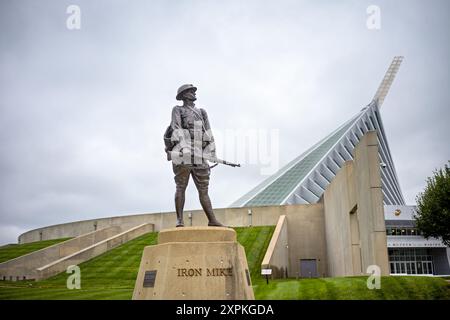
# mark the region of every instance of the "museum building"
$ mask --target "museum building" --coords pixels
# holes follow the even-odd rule
[[[292,277],[328,277],[365,275],[370,267],[378,266],[382,275],[450,275],[450,251],[439,239],[424,239],[414,224],[415,207],[406,205],[403,197],[380,114],[380,108],[404,57],[395,57],[371,102],[338,128],[226,208],[214,208],[215,216],[226,226],[249,226],[274,225],[275,229],[262,263],[261,269],[271,269],[273,278]],[[44,279],[63,271],[70,265],[81,263],[145,233],[175,227],[176,212],[157,212],[78,221],[44,227],[29,231],[19,236],[19,243],[69,237],[75,238],[43,250],[0,264],[0,279]],[[186,226],[208,225],[203,210],[190,210],[185,212]]]

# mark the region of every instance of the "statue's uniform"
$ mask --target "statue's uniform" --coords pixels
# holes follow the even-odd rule
[[[203,137],[203,141],[207,142],[213,142],[212,134],[206,134],[204,130],[210,130],[210,126],[206,111],[195,107],[191,108],[182,106],[175,106],[172,111],[172,115],[171,126],[173,131],[177,133],[177,129],[187,129],[189,132],[191,141],[187,141],[189,144],[194,141],[194,121],[203,121],[203,125],[201,125]],[[208,190],[210,171],[209,166],[206,160],[202,159],[202,163],[194,163],[194,157],[192,154],[191,164],[173,164],[173,171],[175,175],[175,181],[178,189],[184,190],[187,187],[189,179],[189,175],[192,174],[194,182],[199,192],[208,192]]]
[[[184,195],[188,183],[191,174],[198,191],[201,205],[207,216],[210,221],[215,221],[212,207],[208,192],[210,173],[209,163],[205,160],[201,158],[201,163],[195,164],[193,156],[190,164],[173,164],[173,171],[175,175],[174,179],[176,184],[176,192],[175,196],[177,213],[178,219],[182,219],[182,214],[184,203]],[[194,129],[195,121],[197,121],[202,129],[202,147],[215,142],[210,130],[210,126],[206,110],[194,107],[175,106],[172,111],[172,118],[170,126],[175,134],[180,129],[184,129],[189,131],[189,135],[192,140],[187,142],[189,145],[194,139]],[[214,149],[211,154],[215,154]]]

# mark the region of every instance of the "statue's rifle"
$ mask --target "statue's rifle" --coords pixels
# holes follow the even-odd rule
[[[209,168],[212,168],[218,165],[218,164],[222,164],[227,165],[233,167],[240,167],[241,165],[224,160],[211,155],[205,154],[204,152],[200,151],[195,151],[194,149],[194,157],[198,156],[196,155],[201,155],[201,159],[202,158],[211,162],[215,163],[214,165]],[[182,151],[172,151],[168,151],[168,156],[172,161],[177,158],[179,159],[183,159],[183,157],[188,157],[186,158],[191,159],[191,154],[189,153],[187,154]],[[174,147],[175,150],[179,149],[180,148]],[[187,148],[182,149],[186,151]]]
[[[175,145],[172,141],[172,137],[173,131],[169,125],[164,135],[164,141],[166,146],[167,160],[181,159],[185,157],[191,159],[191,154],[190,148],[182,148],[179,143]],[[194,149],[194,157],[198,157],[200,154],[202,158],[211,162],[216,163],[209,168],[213,168],[219,164],[227,165],[233,167],[240,167],[240,164],[236,164],[222,159],[220,159],[210,153],[206,153],[202,151]],[[196,117],[201,121],[203,129],[205,133],[208,137],[211,142],[212,138],[209,134],[205,127],[203,117],[193,108],[189,106],[189,107],[193,112]],[[183,154],[183,151],[188,151],[188,153]],[[182,162],[180,160],[180,165]]]
[[[205,155],[203,151],[202,153],[196,153],[198,154],[202,154],[202,158],[211,162],[215,163],[214,165],[209,168],[212,168],[218,165],[218,164],[222,164],[227,165],[233,167],[240,167],[240,164],[236,164],[225,160],[220,159],[214,156],[209,155],[211,156]],[[197,110],[190,106],[187,106],[194,114],[197,119],[201,121],[204,132],[208,137],[211,141],[213,137],[210,136],[208,131],[205,126],[203,117],[199,114]],[[194,151],[194,157],[196,154],[194,149]]]

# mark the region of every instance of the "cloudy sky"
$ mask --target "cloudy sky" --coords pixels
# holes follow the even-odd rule
[[[275,148],[268,159],[281,167],[354,115],[371,100],[394,55],[404,55],[405,59],[381,111],[392,154],[404,196],[408,204],[414,204],[416,195],[424,188],[426,177],[450,160],[449,133],[449,43],[448,39],[450,3],[446,1],[261,1],[100,1],[46,1],[0,0],[0,244],[16,242],[19,234],[31,229],[52,224],[108,216],[173,210],[174,185],[171,164],[165,158],[162,135],[169,122],[177,88],[184,83],[193,83],[199,88],[197,105],[207,110],[221,155],[244,164],[243,168],[217,167],[212,171],[210,193],[214,207],[226,207],[265,178],[262,168],[268,165],[261,156],[251,163],[241,153],[224,152],[235,147],[229,136],[240,132],[259,132]],[[67,7],[76,4],[81,10],[80,29],[69,29]],[[375,4],[380,10],[380,29],[367,28],[367,8]],[[192,181],[187,192],[186,209],[201,208]]]

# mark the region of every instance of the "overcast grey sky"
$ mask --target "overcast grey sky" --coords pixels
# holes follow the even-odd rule
[[[197,106],[206,108],[214,132],[245,129],[279,130],[279,165],[283,165],[297,156],[355,114],[371,100],[393,56],[404,55],[405,59],[381,111],[387,136],[403,193],[408,204],[414,204],[415,196],[425,187],[425,179],[450,159],[449,134],[449,58],[450,2],[446,1],[159,1],[46,1],[0,0],[0,244],[16,242],[18,234],[31,229],[52,224],[108,216],[173,210],[174,181],[170,163],[165,158],[162,135],[169,122],[177,88],[184,83],[193,83],[199,88]],[[248,164],[241,168],[217,167],[212,172],[210,194],[214,207],[226,207],[265,178],[261,173],[261,164]],[[66,8],[73,3],[81,8],[81,30],[68,30]],[[366,27],[367,8],[375,4],[381,9],[381,30],[371,30]],[[187,192],[186,209],[201,208],[192,180]],[[225,142],[218,134],[217,144],[223,148]]]

